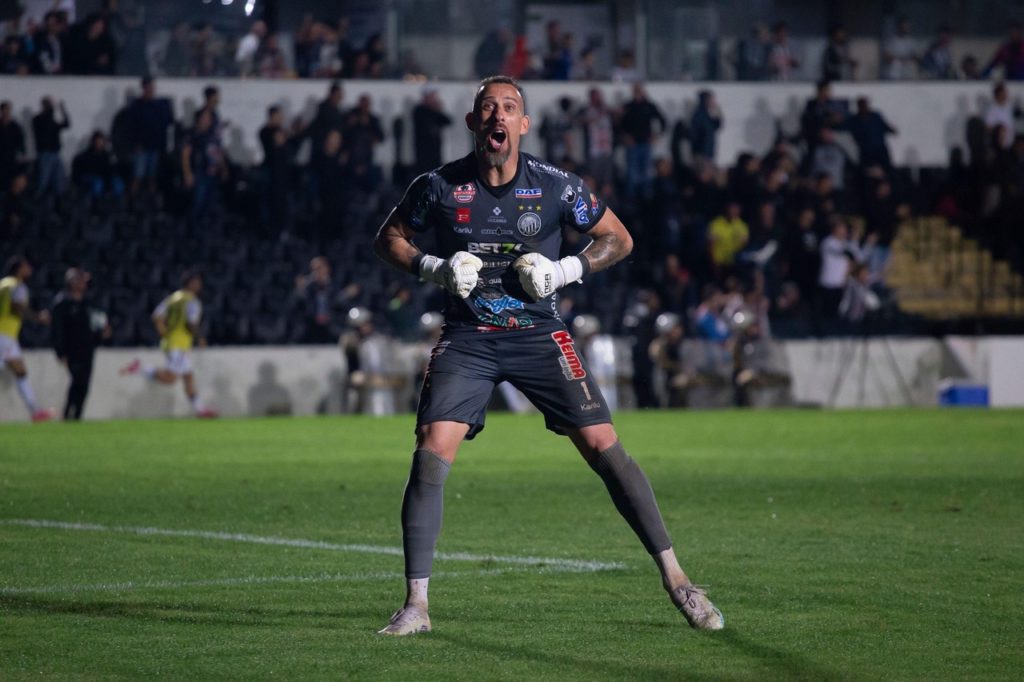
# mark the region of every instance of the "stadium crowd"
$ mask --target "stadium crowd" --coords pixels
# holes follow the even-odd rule
[[[153,303],[188,265],[209,271],[211,343],[273,343],[337,339],[347,309],[361,305],[380,314],[379,326],[398,335],[414,334],[415,320],[437,302],[429,288],[411,290],[367,256],[382,210],[411,178],[440,164],[442,136],[453,121],[429,86],[412,113],[415,159],[385,175],[373,152],[386,134],[403,134],[402,125],[385,125],[366,94],[347,107],[343,82],[334,81],[311,117],[285,122],[281,109],[272,105],[259,135],[264,161],[250,168],[234,162],[224,149],[219,89],[210,85],[191,121],[176,119],[172,100],[158,96],[156,80],[145,77],[138,96],[117,112],[110,131],[95,130],[87,147],[75,154],[68,175],[61,159],[61,133],[70,123],[61,103],[46,96],[30,123],[37,157],[26,159],[26,133],[5,101],[0,106],[0,229],[7,253],[26,252],[38,265],[37,301],[55,294],[65,268],[79,265],[95,273],[94,288],[115,320],[113,344],[130,345],[152,340],[146,320]],[[969,154],[954,150],[951,168],[925,188],[892,163],[885,138],[895,130],[865,97],[851,103],[834,99],[828,81],[821,81],[804,107],[799,130],[781,130],[768,151],[741,154],[730,168],[717,164],[715,141],[726,119],[711,90],[701,91],[689,117],[669,122],[640,82],[632,85],[632,98],[619,107],[608,104],[600,87],[591,88],[585,103],[564,97],[556,110],[537,115],[546,158],[581,175],[602,193],[633,232],[637,247],[630,266],[603,273],[565,291],[563,315],[594,314],[605,331],[650,337],[658,313],[678,314],[687,335],[726,341],[733,333],[728,321],[741,306],[757,312],[762,337],[824,335],[860,330],[866,317],[892,313],[885,281],[889,249],[900,221],[914,211],[943,212],[1019,263],[1020,239],[1011,222],[1024,185],[1024,141],[1012,134],[1016,110],[999,84],[990,109],[968,123]],[[289,292],[296,272],[317,255],[326,257],[337,272],[317,297]],[[652,159],[652,145],[662,135],[670,140],[670,156]],[[859,152],[854,162],[836,139],[849,134]],[[318,332],[307,331],[308,308],[317,306]],[[45,343],[43,332],[28,333],[28,346]]]

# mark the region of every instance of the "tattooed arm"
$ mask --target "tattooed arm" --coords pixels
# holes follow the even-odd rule
[[[394,267],[404,271],[419,275],[419,263],[424,253],[412,242],[415,234],[398,214],[397,210],[393,210],[379,230],[374,242],[374,251],[377,256]]]
[[[580,253],[580,257],[586,259],[589,265],[589,272],[597,272],[610,267],[624,258],[632,251],[633,241],[625,227],[618,217],[610,209],[606,210],[600,221],[586,233],[593,241]]]

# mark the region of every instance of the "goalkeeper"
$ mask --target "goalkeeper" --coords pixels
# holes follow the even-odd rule
[[[432,353],[418,403],[415,449],[401,512],[407,586],[406,602],[380,634],[404,635],[430,631],[427,593],[436,541],[441,526],[443,486],[462,440],[474,438],[484,427],[485,409],[495,385],[505,379],[525,394],[544,415],[547,428],[568,437],[605,484],[616,507],[654,559],[669,597],[693,628],[719,629],[725,625],[720,611],[690,581],[680,567],[647,478],[618,440],[606,402],[558,313],[558,288],[615,264],[630,253],[633,241],[620,220],[578,177],[520,151],[520,139],[530,128],[523,91],[517,82],[501,75],[482,80],[465,121],[473,136],[474,152],[417,178],[379,230],[374,244],[377,255],[393,266],[447,290],[444,331]],[[588,235],[592,241],[580,254],[558,259],[564,226]],[[437,254],[423,254],[413,240],[429,230],[436,236]]]

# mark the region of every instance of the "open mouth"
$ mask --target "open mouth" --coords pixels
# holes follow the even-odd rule
[[[490,150],[496,152],[501,149],[507,138],[507,132],[500,129],[498,129],[491,132],[487,139],[488,146]]]

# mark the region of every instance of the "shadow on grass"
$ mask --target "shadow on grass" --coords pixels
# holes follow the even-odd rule
[[[718,673],[687,670],[678,663],[663,663],[645,662],[642,666],[605,659],[596,660],[584,656],[547,652],[525,645],[517,645],[507,640],[499,643],[460,635],[453,635],[435,631],[428,636],[501,659],[510,657],[530,662],[539,662],[587,673],[599,678],[610,677],[628,679],[681,679],[704,680],[736,679],[736,669],[730,666]],[[731,649],[740,656],[753,660],[756,665],[746,668],[750,678],[801,679],[821,681],[830,681],[850,678],[816,664],[799,655],[752,641],[735,630],[727,629],[721,632],[680,633],[684,636],[697,637],[717,644],[719,649]],[[704,655],[701,660],[707,665],[709,657]]]
[[[295,619],[307,619],[306,626],[314,625],[317,620],[327,620],[325,627],[336,628],[338,620],[349,620],[368,619],[379,615],[376,610],[367,608],[335,609],[282,609],[232,605],[220,606],[181,601],[130,601],[64,600],[25,595],[7,595],[0,598],[0,612],[23,613],[55,614],[176,623],[223,625],[276,626],[287,624]]]

